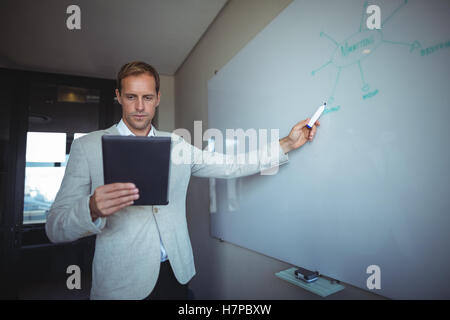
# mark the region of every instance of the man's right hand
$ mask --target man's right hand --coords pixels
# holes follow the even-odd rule
[[[94,221],[98,218],[108,216],[124,208],[133,204],[135,200],[139,198],[139,191],[133,183],[114,183],[101,186],[95,189],[95,190],[89,201],[89,205],[92,221]]]

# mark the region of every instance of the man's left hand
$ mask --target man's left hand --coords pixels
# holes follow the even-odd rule
[[[310,129],[306,126],[310,120],[310,118],[308,118],[302,121],[301,121],[294,126],[291,130],[288,136],[280,139],[280,145],[284,152],[287,153],[292,150],[296,149],[304,145],[308,141],[312,141],[315,135],[318,126],[320,126],[320,122],[316,121],[312,128]]]

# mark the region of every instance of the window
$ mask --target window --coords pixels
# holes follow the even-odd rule
[[[62,181],[69,156],[66,146],[70,143],[69,138],[71,136],[65,133],[41,132],[27,132],[25,180],[24,201],[23,223],[28,224],[45,223],[48,212],[54,201]],[[73,137],[78,138],[86,134],[84,133],[75,133]]]
[[[64,173],[66,161],[66,143],[67,137],[66,133],[40,132],[27,132],[26,160],[24,200],[24,224],[35,223],[46,223],[46,217],[59,189]]]

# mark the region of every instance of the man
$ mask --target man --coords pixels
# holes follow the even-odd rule
[[[178,136],[157,130],[151,123],[160,101],[159,75],[153,67],[143,62],[132,62],[123,66],[118,73],[116,95],[119,102],[122,106],[122,118],[120,122],[108,129],[93,132],[74,141],[63,181],[47,218],[46,231],[51,242],[65,242],[96,234],[96,244],[93,267],[91,299],[102,299],[187,298],[187,284],[195,273],[192,249],[188,233],[185,208],[186,196],[190,176],[232,178],[253,174],[265,169],[275,159],[278,164],[288,161],[286,153],[299,147],[313,139],[318,123],[311,129],[306,128],[309,118],[294,126],[288,136],[276,142],[278,153],[271,156],[266,163],[259,161],[255,164],[208,164],[200,160],[209,153],[188,144]],[[192,153],[191,162],[175,164],[172,160],[170,166],[169,198],[171,202],[166,206],[131,206],[134,200],[139,199],[139,190],[131,183],[116,183],[104,185],[101,144],[101,138],[103,134],[149,136],[172,136],[172,149],[180,144]]]

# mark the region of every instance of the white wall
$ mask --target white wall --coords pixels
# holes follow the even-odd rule
[[[158,108],[158,128],[159,130],[172,132],[175,128],[175,92],[174,88],[175,80],[174,76],[160,75],[160,87],[161,99],[160,104]]]

